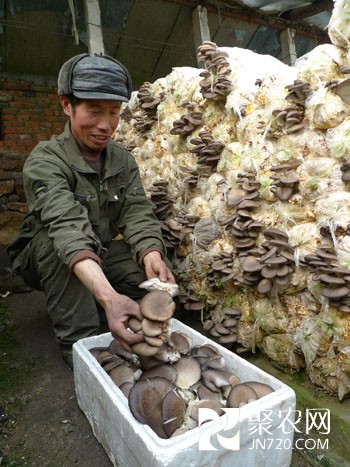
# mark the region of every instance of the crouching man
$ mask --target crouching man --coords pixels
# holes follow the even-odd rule
[[[128,102],[133,87],[128,71],[122,64],[108,56],[83,54],[74,57],[63,64],[58,77],[58,94],[64,113],[69,118],[63,133],[37,145],[26,161],[23,170],[23,178],[28,207],[28,212],[18,237],[8,248],[8,253],[13,262],[13,268],[20,273],[28,285],[45,293],[49,315],[64,359],[72,366],[72,346],[78,339],[96,334],[100,324],[98,306],[104,309],[111,334],[120,340],[127,349],[144,338],[127,330],[127,322],[130,316],[141,318],[137,301],[145,294],[138,286],[141,282],[156,277],[162,281],[176,282],[165,260],[165,250],[159,223],[145,194],[136,162],[126,149],[110,138],[118,124],[122,102]]]

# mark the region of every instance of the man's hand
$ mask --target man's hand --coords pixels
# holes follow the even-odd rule
[[[172,273],[169,269],[166,264],[162,259],[161,254],[157,251],[152,251],[143,257],[143,262],[144,266],[146,275],[148,279],[156,277],[163,282],[175,283],[175,279]]]
[[[107,301],[105,301],[103,306],[106,314],[109,329],[113,336],[119,340],[127,350],[132,352],[130,346],[135,344],[144,340],[143,336],[128,330],[128,321],[130,317],[135,317],[140,320],[142,319],[138,304],[127,296],[118,294],[119,293],[114,292],[115,295],[110,297]]]
[[[131,346],[144,340],[143,336],[131,332],[127,330],[127,324],[130,317],[135,317],[142,321],[142,316],[139,309],[139,305],[127,296],[118,294],[113,288],[107,279],[99,265],[93,259],[85,259],[80,261],[74,266],[73,270],[78,279],[85,285],[97,301],[105,310],[109,328],[113,336],[119,340],[128,351],[131,351]]]

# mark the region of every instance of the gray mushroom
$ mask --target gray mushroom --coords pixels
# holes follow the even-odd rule
[[[143,316],[151,320],[162,321],[166,321],[170,319],[173,315],[176,306],[171,296],[168,292],[160,290],[149,291],[141,300],[140,303],[140,310]]]
[[[202,371],[201,378],[205,386],[209,389],[214,392],[219,392],[222,387],[230,385],[230,378],[233,374],[231,372],[221,369],[206,369],[208,370]]]
[[[193,385],[199,381],[201,377],[201,369],[199,364],[197,360],[192,357],[185,356],[180,358],[177,362],[174,363],[174,367],[176,368],[177,372],[176,386],[182,389],[189,389]]]
[[[165,433],[169,438],[182,425],[186,408],[186,403],[178,393],[178,392],[174,390],[169,392],[168,392],[164,398],[162,406],[163,422],[163,428]]]
[[[175,383],[175,382],[177,378],[177,371],[175,367],[169,364],[158,364],[158,365],[144,371],[143,372],[140,377],[139,380],[143,380],[148,379],[154,377],[161,377],[166,379],[173,383]]]
[[[130,410],[133,415],[138,421],[151,427],[153,430],[160,438],[166,439],[170,436],[165,431],[164,426],[164,422],[166,419],[163,414],[163,402],[168,393],[176,390],[175,385],[166,379],[159,377],[156,377],[136,382],[130,391],[128,401]],[[183,405],[180,400],[181,409],[178,411],[181,412]],[[177,402],[181,398],[176,398]],[[172,412],[176,412],[175,408]]]
[[[133,384],[135,380],[134,375],[134,373],[131,368],[129,368],[125,363],[114,368],[109,371],[109,375],[115,384],[119,387],[123,384],[125,383],[129,383]]]
[[[229,394],[227,398],[226,406],[229,408],[238,408],[248,403],[258,399],[258,396],[255,390],[249,385],[242,383],[236,385],[231,389]]]
[[[202,408],[207,408],[213,410],[220,415],[220,416],[224,414],[223,410],[224,406],[219,400],[211,399],[202,399],[204,400],[197,401],[193,404],[191,405],[190,414],[191,418],[198,422],[198,417],[199,409]]]
[[[258,397],[259,398],[264,397],[264,396],[273,392],[274,392],[274,390],[270,385],[263,383],[255,381],[247,381],[243,384],[249,385],[256,393]]]

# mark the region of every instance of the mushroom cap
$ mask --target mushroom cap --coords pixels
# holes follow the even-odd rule
[[[227,400],[226,406],[230,408],[237,408],[244,404],[247,404],[249,401],[258,399],[258,395],[252,387],[243,383],[241,383],[234,386],[229,393]]]
[[[159,377],[155,377],[144,380],[137,381],[134,385],[129,394],[128,401],[130,410],[134,417],[140,422],[149,426],[160,437],[166,439],[168,437],[164,430],[163,423],[163,411],[162,407],[165,396],[171,391],[177,389],[171,382],[164,378]]]
[[[269,385],[264,383],[253,381],[247,381],[249,382],[244,382],[244,384],[249,385],[256,393],[258,397],[259,398],[260,398],[272,392],[274,392],[274,389]]]
[[[173,331],[170,335],[167,340],[168,345],[175,348],[182,354],[186,354],[190,351],[191,347],[191,341],[189,337],[185,334],[180,332]]]
[[[187,389],[199,381],[201,377],[201,370],[200,365],[196,359],[192,357],[181,357],[178,361],[174,363],[174,367],[176,368],[178,375],[177,374],[176,385],[181,389]]]
[[[132,347],[133,352],[138,355],[148,356],[152,356],[156,354],[158,352],[159,348],[154,346],[149,345],[147,342],[139,342],[141,343],[134,344]]]
[[[163,339],[162,339],[159,337],[152,337],[144,336],[145,342],[152,346],[157,347],[159,348],[163,343]]]
[[[132,331],[137,333],[138,332],[141,330],[141,321],[136,318],[130,318],[128,321],[128,326]]]
[[[162,332],[163,331],[162,326],[162,322],[150,320],[151,319],[144,318],[141,323],[141,328],[144,335],[150,337],[154,337],[159,336]]]
[[[202,380],[205,386],[211,390],[215,392],[219,391],[221,387],[225,386],[230,385],[230,378],[232,375],[232,373],[225,370],[215,369],[209,369],[202,372]]]
[[[195,421],[198,421],[198,416],[199,408],[208,408],[217,412],[220,416],[224,414],[223,407],[224,407],[222,403],[220,401],[212,399],[202,399],[204,400],[197,401],[191,406],[190,415]]]
[[[176,306],[173,300],[171,295],[167,292],[163,290],[155,290],[149,292],[141,299],[140,304],[140,310],[143,316],[151,320],[161,321],[165,321],[170,319],[173,315]]]
[[[130,391],[133,386],[133,383],[127,382],[125,382],[119,386],[119,389],[122,391],[126,398],[130,397],[129,396]]]
[[[137,357],[132,353],[128,351],[124,348],[119,340],[115,339],[113,339],[110,344],[108,349],[110,353],[117,355],[127,360],[135,362],[136,359],[137,361]]]
[[[148,379],[154,377],[161,377],[166,379],[173,383],[175,383],[177,376],[177,371],[175,367],[169,364],[160,364],[158,365],[153,367],[149,369],[144,371],[141,375],[139,379],[140,380]]]
[[[99,355],[103,352],[109,351],[108,347],[102,347],[98,346],[100,347],[94,347],[89,349],[90,353],[97,359]]]
[[[204,384],[200,384],[197,388],[196,390],[198,398],[198,399],[203,400],[220,400],[221,396],[222,395],[218,392],[215,392],[206,387]]]
[[[119,387],[123,384],[128,382],[129,383],[134,383],[134,373],[131,368],[126,365],[127,364],[122,364],[112,369],[109,373],[109,375],[115,384]]]
[[[167,436],[170,437],[182,424],[184,420],[184,416],[186,408],[186,403],[178,393],[178,392],[174,390],[168,392],[164,398],[162,406],[163,422],[163,428]]]

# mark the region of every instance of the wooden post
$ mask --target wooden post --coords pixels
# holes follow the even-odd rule
[[[101,21],[101,15],[99,3],[99,0],[84,0],[85,17],[85,21],[87,30],[88,42],[88,48],[89,54],[95,54],[105,53],[104,47],[102,30]]]
[[[202,6],[198,6],[193,10],[192,17],[193,29],[195,50],[197,51],[199,46],[205,41],[211,41],[210,33],[207,16],[207,9]],[[197,61],[198,67],[202,67],[203,63]]]
[[[297,56],[294,38],[295,36],[295,30],[288,28],[280,32],[280,36],[282,55],[282,61],[287,64],[293,66],[297,58]]]

